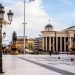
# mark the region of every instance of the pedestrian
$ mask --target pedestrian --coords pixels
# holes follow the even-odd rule
[[[51,55],[51,51],[49,51],[50,57]]]

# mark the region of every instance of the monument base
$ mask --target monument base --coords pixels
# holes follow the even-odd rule
[[[17,48],[12,48],[11,54],[14,55],[18,55],[19,54],[16,49]]]

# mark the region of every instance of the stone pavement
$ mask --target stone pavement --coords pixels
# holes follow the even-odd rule
[[[75,75],[75,73],[74,73],[60,69],[50,66],[47,65],[42,63],[31,60],[27,58],[26,59],[26,54],[25,56],[13,55],[3,55],[3,68],[4,74],[0,74],[1,75]],[[33,59],[35,57],[34,55]],[[31,57],[30,54],[29,56]],[[38,57],[37,55],[36,57]]]
[[[45,64],[34,61],[21,57],[19,57],[19,58],[27,61],[35,64],[45,68],[52,71],[57,72],[64,75],[75,75],[75,73],[73,73],[60,69],[47,65],[45,65]]]

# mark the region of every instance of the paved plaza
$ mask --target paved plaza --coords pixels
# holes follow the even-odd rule
[[[75,75],[75,56],[73,55],[51,55],[53,56],[45,55],[3,55],[3,69],[4,73],[2,74],[0,74],[1,75]],[[73,60],[74,61],[71,60],[72,58]]]

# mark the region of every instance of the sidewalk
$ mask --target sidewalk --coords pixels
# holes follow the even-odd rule
[[[4,55],[3,58],[3,70],[5,73],[4,74],[0,74],[1,75],[62,75],[58,73],[47,69],[32,63],[25,60],[23,60],[14,55],[13,56],[11,55]]]
[[[75,61],[73,62],[72,63],[69,59],[71,58],[75,58],[75,56],[65,56],[65,55],[60,57],[62,58],[60,60],[56,59],[59,57],[57,56],[53,55],[55,56],[43,55],[3,55],[3,68],[4,74],[0,74],[1,75],[75,75]]]
[[[24,56],[20,56],[19,58],[23,60],[25,60],[40,66],[45,68],[51,71],[53,71],[59,73],[63,75],[75,75],[75,55],[69,55],[61,54],[59,55],[50,55],[52,56],[46,55],[30,55],[26,56],[28,55]],[[73,59],[73,61],[70,60]],[[60,56],[60,60],[59,58]]]

